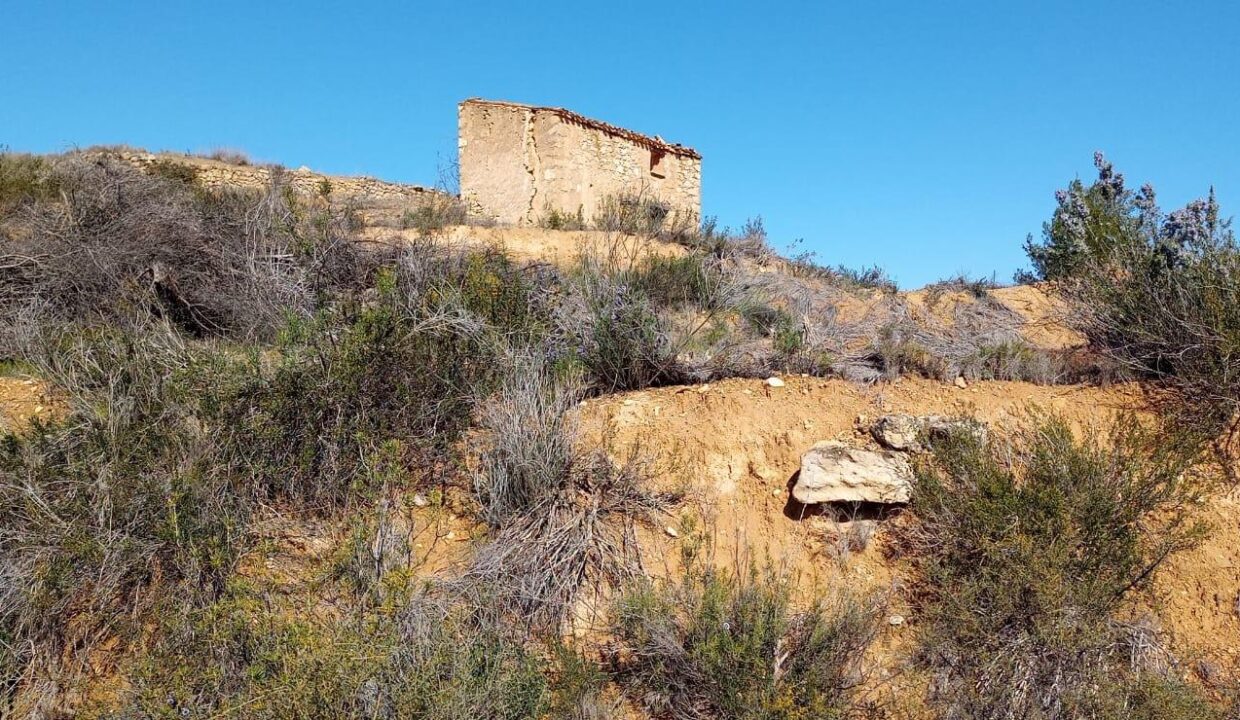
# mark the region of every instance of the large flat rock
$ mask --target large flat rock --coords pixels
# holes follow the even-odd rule
[[[872,451],[853,447],[837,441],[823,441],[817,443],[803,455],[800,473],[792,492],[794,498],[804,504],[839,502],[907,503],[911,497],[913,472],[907,461],[893,453]]]

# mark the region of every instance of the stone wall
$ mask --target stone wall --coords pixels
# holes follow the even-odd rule
[[[422,186],[386,182],[367,177],[332,176],[312,171],[306,168],[288,169],[266,165],[241,165],[188,155],[120,150],[95,151],[126,163],[145,171],[157,162],[167,162],[194,169],[196,183],[210,189],[238,188],[245,189],[265,189],[272,184],[273,173],[280,173],[282,182],[299,194],[316,195],[321,193],[324,181],[329,183],[332,197],[362,202],[401,205],[419,205],[431,197],[444,194]]]
[[[608,198],[636,195],[665,204],[695,224],[700,215],[701,156],[691,149],[592,120],[566,110],[481,100],[467,100],[459,106],[459,156],[461,195],[472,213],[484,219],[515,225],[534,225],[550,211],[582,216],[587,222],[595,219]]]

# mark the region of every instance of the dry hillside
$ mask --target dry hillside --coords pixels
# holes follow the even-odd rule
[[[188,160],[216,186],[236,174],[273,187],[262,199],[265,226],[244,230],[282,252],[326,239],[291,279],[271,268],[240,291],[221,281],[255,264],[250,241],[217,268],[206,261],[178,277],[173,254],[141,266],[158,327],[152,347],[124,339],[164,362],[129,388],[127,373],[90,375],[110,358],[83,351],[73,398],[24,361],[0,365],[0,433],[20,434],[66,416],[123,439],[125,413],[151,400],[143,383],[205,378],[221,387],[183,386],[204,396],[140,419],[154,436],[168,417],[176,418],[175,454],[153,461],[210,477],[194,463],[218,451],[232,466],[260,469],[219,483],[238,497],[225,534],[237,544],[237,557],[186,562],[217,584],[204,607],[160,615],[147,595],[183,557],[150,550],[140,580],[121,582],[103,599],[87,581],[81,603],[56,606],[67,626],[53,632],[60,653],[34,654],[14,685],[12,711],[32,717],[105,716],[119,708],[141,708],[142,717],[174,712],[278,716],[283,692],[310,704],[349,693],[351,708],[385,716],[368,646],[397,647],[432,630],[405,627],[402,603],[431,587],[461,594],[477,615],[553,602],[524,584],[510,596],[478,594],[472,583],[529,569],[501,552],[538,536],[543,519],[529,511],[501,513],[480,480],[550,460],[520,455],[528,445],[567,456],[556,493],[533,505],[566,525],[553,527],[550,555],[571,545],[577,529],[625,559],[603,572],[555,554],[576,584],[556,598],[570,608],[533,652],[500,644],[485,650],[546,659],[568,647],[601,669],[578,709],[555,717],[596,717],[579,708],[610,708],[616,717],[661,717],[649,695],[621,687],[635,652],[616,636],[618,592],[638,580],[683,578],[688,550],[705,553],[716,567],[743,573],[749,563],[768,560],[796,577],[796,607],[839,593],[864,599],[880,612],[874,641],[844,683],[856,702],[883,718],[943,718],[925,703],[936,677],[919,660],[918,568],[892,539],[916,520],[906,505],[802,505],[792,496],[803,454],[821,440],[878,451],[872,427],[883,415],[973,417],[999,437],[1039,415],[1062,416],[1075,431],[1104,427],[1125,414],[1153,421],[1152,387],[1120,380],[1065,320],[1070,308],[1045,286],[993,287],[959,281],[901,293],[872,278],[775,257],[761,238],[683,239],[627,228],[579,230],[471,226],[436,205],[443,197],[363,179],[336,182],[359,193],[342,207],[329,195],[277,207],[279,171]],[[1240,680],[1240,490],[1216,482],[1186,513],[1201,529],[1195,543],[1168,554],[1153,583],[1124,594],[1119,620],[1150,628],[1166,652],[1165,673],[1223,705]],[[624,344],[603,331],[632,321],[658,353],[643,347],[613,364],[589,361]],[[197,683],[220,679],[218,687],[251,683],[234,706],[216,707]],[[529,336],[545,339],[544,356],[570,348],[587,360],[561,364],[511,347]],[[169,224],[194,253],[215,240],[196,220]],[[180,496],[170,491],[156,539],[181,533]],[[133,618],[93,626],[90,621],[110,601],[134,604]],[[249,450],[304,442],[268,467]],[[24,243],[45,229],[34,203],[33,218],[8,236]],[[435,628],[453,633],[456,610],[434,607]],[[129,296],[107,321],[129,333]],[[298,170],[303,195],[329,179]],[[511,425],[517,460],[496,455]],[[68,335],[53,347],[81,349],[92,335]],[[214,675],[216,656],[191,652],[203,646],[234,664]],[[160,158],[141,154],[127,161],[148,171]],[[27,329],[11,346],[37,345],[40,335]],[[185,188],[157,184],[147,189],[157,199]],[[342,667],[344,690],[332,690],[330,670]],[[423,332],[442,344],[402,346]],[[484,635],[469,626],[450,646]],[[117,268],[143,253],[125,246]],[[627,458],[644,485],[630,488]],[[124,398],[117,411],[93,397]],[[506,685],[478,692],[521,694]],[[583,385],[563,391],[562,377]],[[247,301],[263,308],[248,318]]]

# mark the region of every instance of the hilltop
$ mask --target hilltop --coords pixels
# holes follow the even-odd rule
[[[451,193],[203,158],[104,149],[53,157],[0,156],[0,314],[0,425],[1,601],[0,707],[16,716],[211,717],[242,711],[253,716],[582,717],[983,717],[1040,705],[1062,717],[1224,717],[1240,666],[1240,499],[1225,477],[1236,449],[1223,424],[1183,410],[1175,380],[1140,371],[1094,333],[1068,278],[1004,287],[960,277],[902,293],[878,270],[853,270],[775,254],[759,221],[738,230],[674,225],[641,197],[621,197],[594,219],[551,216],[540,226],[479,225]],[[796,494],[805,455],[824,440],[907,470],[910,502],[800,504]],[[882,423],[913,422],[919,429],[893,446]]]

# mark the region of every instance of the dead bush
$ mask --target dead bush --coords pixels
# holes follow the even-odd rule
[[[567,412],[582,394],[574,379],[557,378],[543,359],[528,356],[518,358],[512,373],[479,413],[487,437],[474,486],[485,516],[495,527],[493,537],[480,547],[461,584],[471,593],[484,595],[504,616],[524,618],[533,629],[556,630],[569,616],[581,590],[614,588],[640,575],[640,553],[633,531],[636,522],[647,522],[668,505],[668,499],[651,494],[642,488],[647,472],[635,455],[618,465],[602,451],[582,448],[583,442]]]
[[[108,158],[72,154],[42,161],[39,184],[58,187],[57,195],[28,198],[0,220],[0,314],[8,322],[33,306],[49,314],[49,321],[84,323],[143,323],[147,317],[163,317],[193,335],[228,334],[244,338],[271,337],[289,312],[307,317],[330,293],[341,288],[358,289],[374,270],[365,253],[349,239],[349,217],[340,211],[310,209],[277,182],[268,192],[206,192],[185,179],[146,174]]]

